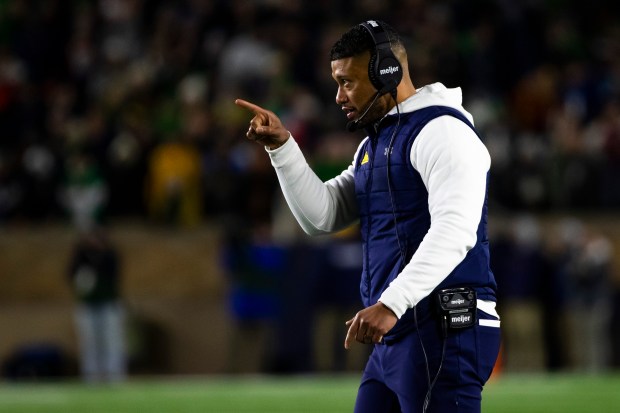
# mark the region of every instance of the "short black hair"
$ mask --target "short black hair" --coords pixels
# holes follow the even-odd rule
[[[375,45],[371,35],[361,24],[357,24],[344,33],[339,40],[334,43],[330,52],[330,61],[356,56],[368,51],[374,53]],[[389,25],[382,21],[377,21],[386,31],[392,47],[398,45],[402,47],[402,42],[397,32]]]

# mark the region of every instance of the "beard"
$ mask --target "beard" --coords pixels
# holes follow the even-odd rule
[[[346,127],[348,131],[352,132],[370,126],[385,116],[385,114],[390,110],[389,104],[391,97],[389,94],[385,94],[375,99],[374,95],[366,104],[361,112],[362,114],[355,119],[348,122]]]

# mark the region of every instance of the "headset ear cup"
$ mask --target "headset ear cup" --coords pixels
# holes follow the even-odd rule
[[[378,91],[382,89],[384,85],[383,85],[378,74],[377,59],[377,53],[372,53],[369,61],[368,72],[368,77],[372,84]]]
[[[391,45],[389,37],[384,28],[377,21],[370,20],[360,24],[366,30],[372,38],[375,47],[370,58],[368,68],[368,75],[369,79],[372,84],[381,95],[390,92],[394,94],[403,76],[402,67],[391,49]]]
[[[391,51],[387,52],[383,51],[377,53],[377,60],[375,64],[375,74],[378,78],[377,83],[381,84],[382,87],[381,92],[386,93],[395,90],[400,83],[403,75],[400,63]]]

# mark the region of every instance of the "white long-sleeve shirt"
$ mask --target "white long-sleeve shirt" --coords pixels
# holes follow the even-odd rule
[[[472,129],[461,121],[450,116],[442,116],[431,121],[423,128],[412,145],[410,156],[411,165],[418,171],[428,192],[428,205],[431,222],[430,228],[417,250],[400,274],[381,295],[380,300],[400,318],[406,310],[413,307],[437,287],[465,257],[476,241],[476,233],[485,196],[487,173],[490,167],[490,157],[486,148]],[[274,150],[267,150],[288,204],[301,227],[310,235],[332,233],[354,223],[359,219],[355,194],[354,172],[355,158],[348,168],[335,178],[322,182],[310,168],[295,140],[291,137],[284,145]],[[418,89],[417,93],[400,104],[399,109],[404,113],[435,105],[447,106],[459,110],[473,123],[473,118],[462,106],[462,96],[460,88],[449,89],[438,82]],[[479,300],[478,304],[480,309],[496,317],[495,303]],[[390,113],[396,113],[396,107]]]

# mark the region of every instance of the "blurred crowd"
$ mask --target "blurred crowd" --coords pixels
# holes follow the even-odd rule
[[[512,371],[534,371],[538,370],[561,371],[571,370],[594,373],[620,366],[620,336],[611,321],[620,315],[620,291],[614,284],[614,246],[610,239],[601,231],[573,217],[569,217],[546,223],[529,214],[521,214],[514,217],[491,233],[491,264],[498,283],[498,305],[503,327],[503,366]]]
[[[90,229],[116,216],[143,219],[159,224],[187,227],[207,221],[225,225],[230,235],[228,254],[250,260],[277,253],[268,249],[249,255],[240,240],[260,249],[271,242],[266,234],[281,207],[277,182],[262,148],[244,139],[250,115],[233,104],[239,96],[275,111],[283,120],[322,179],[333,177],[349,164],[362,135],[345,132],[345,119],[335,102],[336,86],[331,76],[327,52],[336,39],[351,26],[368,18],[382,19],[398,29],[408,47],[411,72],[416,87],[439,81],[450,87],[462,86],[465,106],[471,111],[493,158],[490,199],[492,213],[603,211],[620,207],[620,187],[616,182],[620,169],[620,3],[612,1],[408,0],[0,0],[0,225],[66,219],[80,229]],[[611,248],[599,234],[569,238],[580,243],[571,263],[551,245],[539,248],[536,226],[523,225],[498,236],[496,271],[503,284],[508,318],[513,297],[515,313],[529,314],[528,303],[536,301],[536,314],[553,299],[567,309],[564,292],[587,291],[578,282],[607,285]],[[605,264],[602,284],[575,272],[591,261]],[[237,264],[228,268],[239,283],[240,297],[257,283]],[[572,269],[571,284],[540,285],[549,277],[536,278],[537,270],[563,277]],[[232,302],[241,320],[248,313],[247,300]],[[274,303],[263,294],[265,317],[273,317]],[[522,332],[516,323],[514,342],[528,338],[527,325]],[[545,256],[524,258],[533,247]],[[541,290],[564,294],[540,297]],[[510,272],[519,268],[518,286]],[[552,338],[550,355],[559,354]],[[534,266],[532,271],[522,269],[526,262]],[[260,273],[260,266],[247,271]]]
[[[529,210],[607,208],[620,206],[620,189],[614,182],[620,167],[620,4],[611,1],[462,1],[394,0],[390,1],[168,0],[0,0],[0,222],[43,220],[64,215],[85,226],[84,220],[126,215],[185,225],[228,216],[253,222],[268,220],[275,188],[273,176],[260,149],[244,140],[249,115],[233,105],[234,97],[252,100],[277,112],[326,179],[348,164],[360,136],[344,132],[344,119],[335,102],[335,85],[329,74],[328,50],[336,38],[351,25],[370,17],[386,20],[400,32],[408,45],[414,82],[418,87],[436,81],[463,88],[465,104],[472,111],[493,156],[492,200],[495,210]]]

